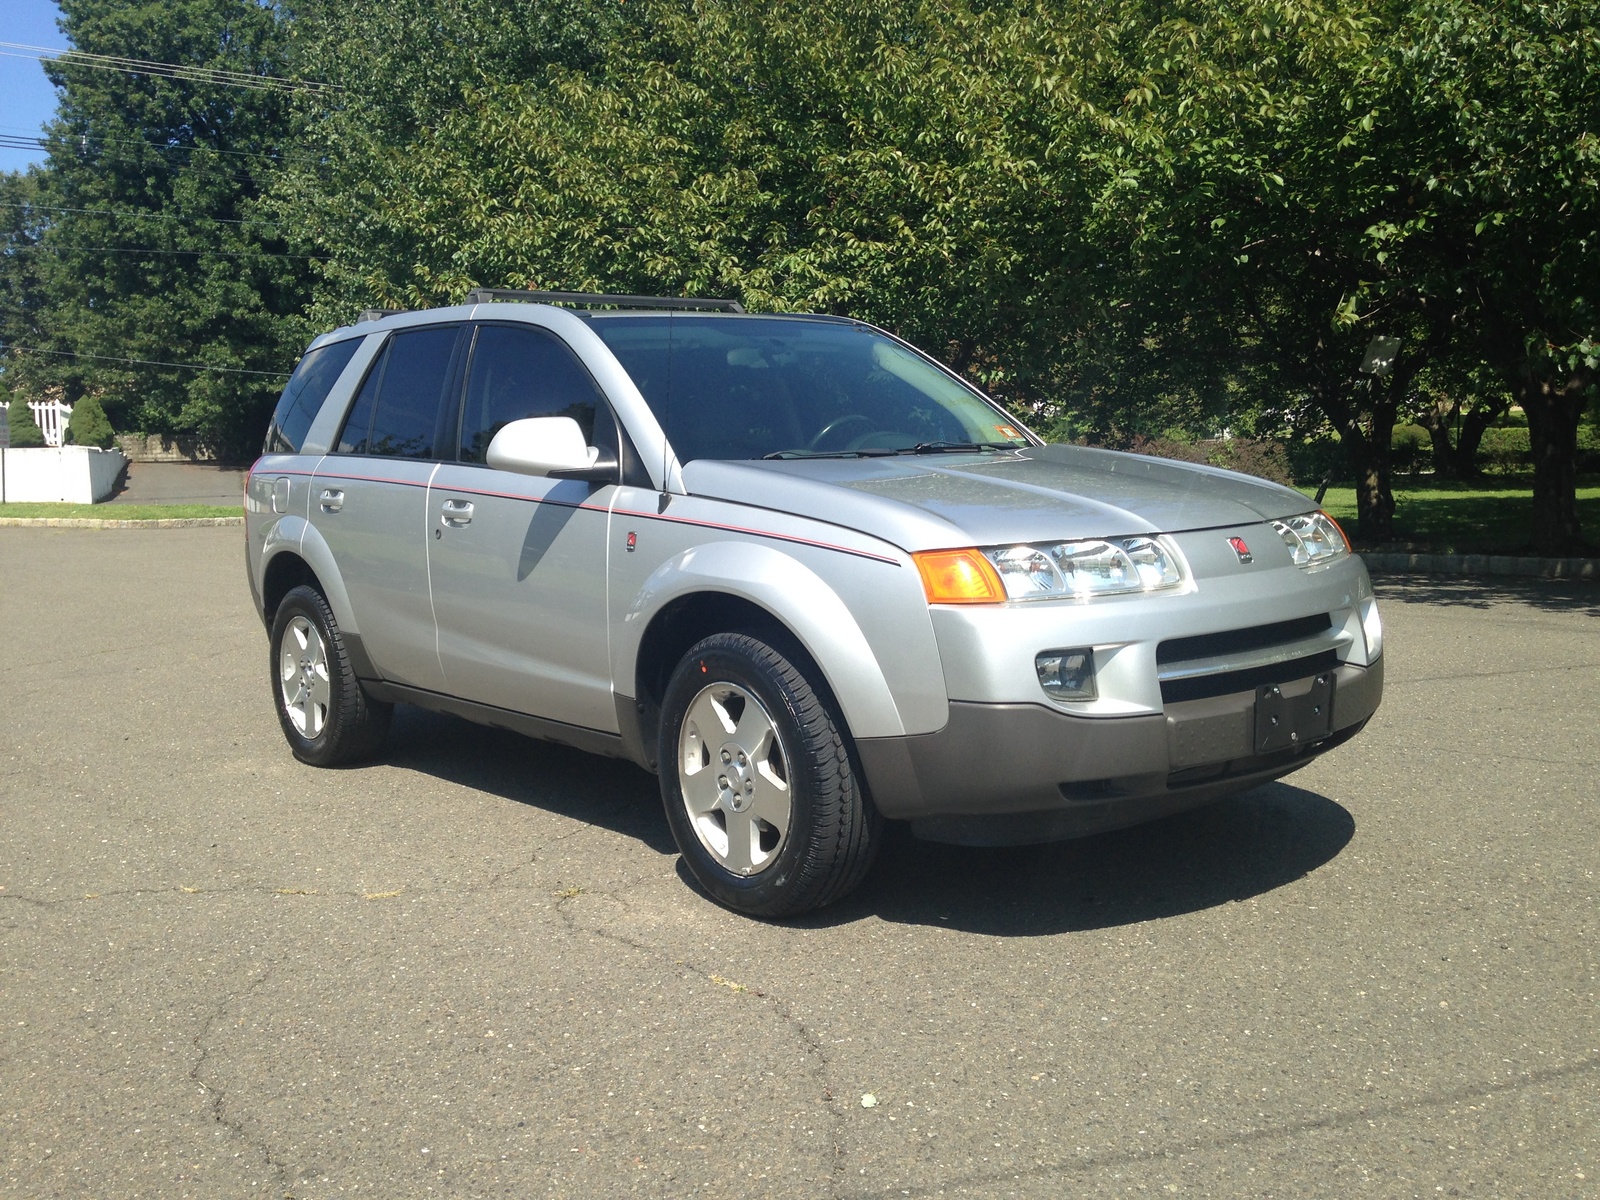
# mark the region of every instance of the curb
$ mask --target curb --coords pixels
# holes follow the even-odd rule
[[[1473,554],[1425,554],[1401,552],[1360,552],[1371,574],[1412,574],[1462,576],[1517,577],[1600,582],[1600,560],[1584,558],[1547,558]]]
[[[14,517],[0,517],[0,527],[36,527],[90,529],[162,529],[243,526],[245,518],[239,517],[133,519],[67,518],[41,517],[32,518]]]

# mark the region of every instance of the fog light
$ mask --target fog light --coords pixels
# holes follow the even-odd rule
[[[1092,648],[1047,651],[1036,656],[1036,671],[1041,687],[1052,699],[1072,701],[1093,700],[1097,695]]]

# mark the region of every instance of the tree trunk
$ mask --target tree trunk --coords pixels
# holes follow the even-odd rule
[[[1531,536],[1534,553],[1549,556],[1579,555],[1587,550],[1579,523],[1576,504],[1577,431],[1586,403],[1592,371],[1567,372],[1552,378],[1540,378],[1530,363],[1519,375],[1518,399],[1529,421],[1530,447],[1534,464],[1533,504]]]
[[[1421,422],[1429,434],[1430,438],[1434,471],[1436,478],[1455,478],[1458,461],[1450,436],[1450,427],[1447,419],[1440,419],[1436,414],[1427,414]]]
[[[1453,450],[1453,478],[1467,478],[1478,475],[1477,456],[1484,434],[1494,423],[1502,418],[1509,409],[1509,400],[1499,400],[1487,405],[1479,405],[1468,411],[1464,419],[1459,437]]]
[[[1509,410],[1509,399],[1473,405],[1461,419],[1459,432],[1453,443],[1451,435],[1457,412],[1456,404],[1442,402],[1418,420],[1430,434],[1435,475],[1440,479],[1465,479],[1478,475],[1476,457],[1485,432]]]
[[[1397,409],[1390,394],[1373,402],[1369,423],[1364,426],[1359,419],[1348,422],[1341,430],[1341,439],[1353,469],[1357,504],[1357,536],[1363,543],[1379,543],[1392,540],[1395,503],[1392,491],[1391,442]]]

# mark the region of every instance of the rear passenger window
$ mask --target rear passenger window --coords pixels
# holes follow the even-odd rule
[[[273,414],[263,449],[263,454],[298,454],[311,424],[335,383],[363,341],[360,336],[318,347],[303,356],[288,383]]]
[[[370,370],[346,421],[335,452],[425,459],[439,456],[453,411],[446,402],[458,326],[440,326],[396,332]]]
[[[553,334],[534,327],[484,325],[478,329],[470,365],[461,424],[460,460],[469,463],[483,463],[489,443],[502,426],[512,421],[532,417],[569,416],[578,422],[587,443],[615,453],[615,429],[601,392],[575,354]],[[596,440],[597,412],[600,416],[600,441]]]

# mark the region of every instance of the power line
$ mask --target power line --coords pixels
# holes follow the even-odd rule
[[[254,172],[227,169],[232,164],[197,162],[192,159],[183,163],[165,163],[165,169],[172,173],[185,172],[198,177],[233,181],[256,182],[260,176]],[[96,147],[84,145],[79,148],[80,155],[90,156],[93,161],[103,162],[110,161],[138,164],[140,160],[133,152],[115,147]],[[26,142],[37,142],[37,148],[50,149],[53,157],[60,150],[72,151],[72,146],[50,148],[43,139],[21,139],[11,135],[0,134],[0,149],[33,149]]]
[[[8,353],[17,351],[125,364],[154,366],[223,373],[235,373],[278,378],[287,378],[291,372],[270,372],[246,369],[209,366],[197,364],[105,356],[77,352],[49,350],[35,347],[10,345],[3,348]]]
[[[43,47],[0,41],[0,55],[131,74],[142,74],[208,84],[272,92],[341,90],[334,85],[290,79],[286,77],[145,60],[124,56],[95,54],[79,50]]]
[[[0,202],[0,207],[52,213],[141,218],[151,217],[188,224],[210,224],[272,228],[280,228],[280,223],[255,219],[250,220],[196,217],[183,214],[141,209],[93,209],[62,207],[12,202]]]
[[[203,144],[175,145],[150,139],[132,138],[113,138],[85,134],[75,138],[69,134],[62,134],[57,139],[60,144],[70,147],[75,141],[80,152],[92,144],[100,146],[139,146],[149,148],[161,153],[210,154],[280,162],[286,161],[283,156],[273,153],[221,149]],[[50,148],[50,139],[42,136],[30,136],[0,132],[0,145],[12,148]]]
[[[234,251],[210,249],[192,250],[182,250],[159,248],[138,248],[95,246],[58,246],[39,243],[11,247],[11,252],[82,253],[102,253],[163,256],[197,256],[210,255],[226,257],[254,257],[305,260],[328,260],[331,256],[247,250]]]
[[[97,134],[63,132],[56,135],[58,141],[65,146],[77,141],[80,147],[91,142],[101,145],[131,145],[144,146],[166,153],[206,153],[224,156],[263,159],[274,162],[290,162],[315,160],[320,156],[314,151],[301,155],[288,154],[277,151],[250,151],[220,148],[200,142],[174,144],[171,139],[163,140],[133,137],[118,138]],[[47,149],[51,141],[43,129],[29,131],[18,127],[0,126],[0,141],[34,144]]]

